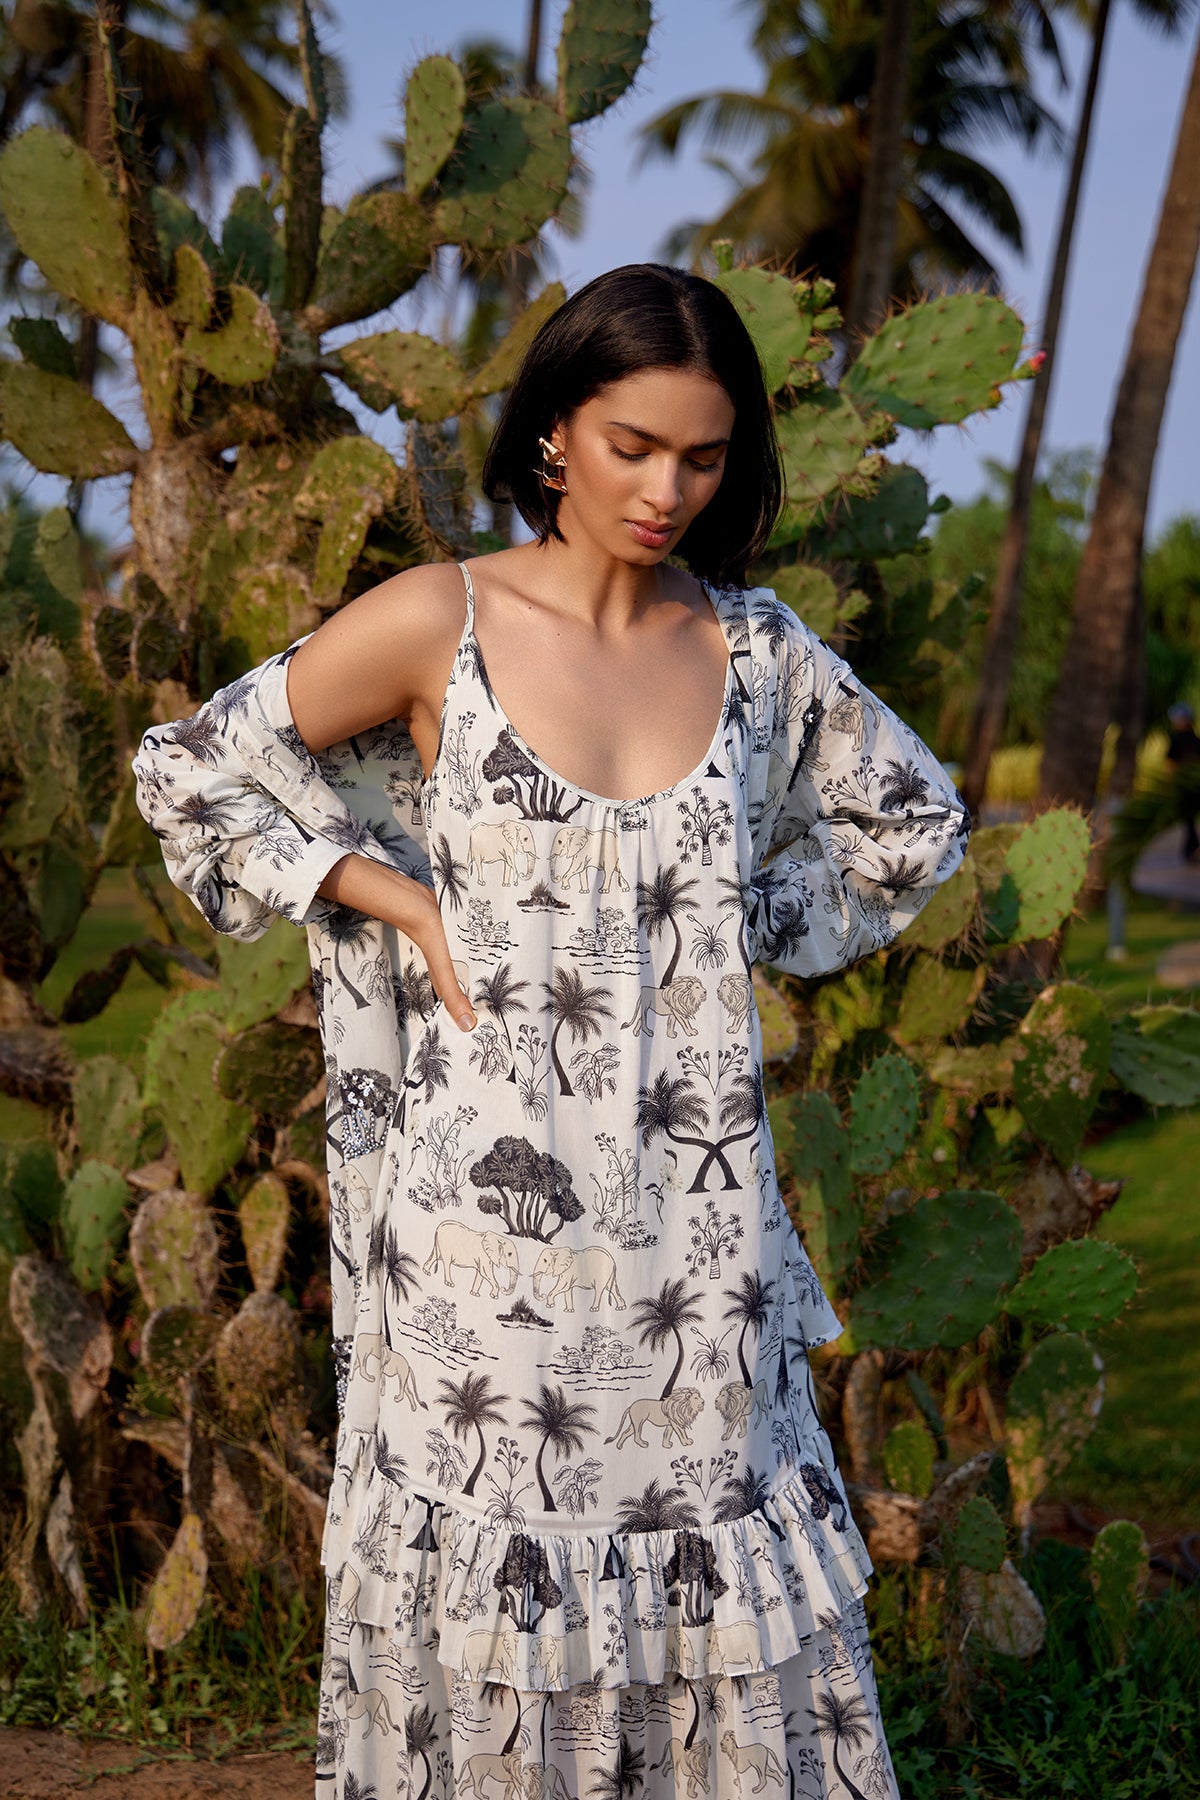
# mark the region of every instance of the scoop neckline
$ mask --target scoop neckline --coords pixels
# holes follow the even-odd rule
[[[499,699],[488,675],[482,650],[474,629],[474,594],[469,571],[460,563],[468,588],[469,606],[460,645],[469,641],[473,648],[480,678],[503,725],[512,739],[545,777],[588,802],[617,812],[673,798],[700,779],[724,746],[734,674],[732,650],[721,614],[706,583],[701,582],[704,594],[716,618],[726,650],[726,671],[716,727],[703,757],[692,770],[668,787],[622,799],[602,795],[567,778],[557,771],[533,748],[516,728]]]

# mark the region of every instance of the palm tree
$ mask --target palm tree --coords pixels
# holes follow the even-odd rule
[[[672,1078],[664,1071],[659,1071],[650,1086],[639,1087],[636,1120],[643,1147],[647,1148],[657,1135],[665,1135],[674,1143],[696,1147],[705,1152],[701,1167],[706,1171],[713,1160],[718,1161],[724,1174],[726,1191],[737,1186],[733,1173],[719,1146],[715,1147],[709,1139],[694,1134],[708,1127],[708,1111],[687,1076]],[[694,1181],[688,1192],[700,1191]]]
[[[754,46],[766,72],[761,92],[720,90],[679,102],[642,129],[643,154],[673,155],[694,133],[718,153],[740,146],[751,152],[751,171],[719,218],[682,227],[671,240],[671,252],[698,257],[718,239],[731,239],[739,253],[768,259],[795,276],[814,269],[833,280],[845,307],[852,293],[856,252],[860,249],[864,173],[870,166],[881,11],[820,0],[800,8],[793,0],[758,0]],[[939,7],[934,0],[915,0],[896,209],[900,248],[888,272],[887,292],[908,300],[939,284],[997,285],[998,273],[955,212],[974,217],[1018,254],[1023,247],[1021,222],[1012,198],[996,174],[971,155],[965,146],[983,135],[1019,136],[1028,147],[1062,141],[1058,124],[1034,96],[1030,83],[1029,38],[1039,7]]]
[[[742,1324],[737,1347],[738,1360],[744,1384],[748,1387],[755,1385],[744,1354],[744,1341],[747,1330],[752,1329],[759,1335],[767,1322],[774,1281],[764,1281],[757,1272],[742,1271],[738,1289],[725,1288],[723,1293],[732,1303],[721,1316]]]
[[[639,1343],[656,1352],[674,1336],[677,1348],[676,1362],[659,1396],[664,1399],[670,1395],[682,1369],[685,1355],[681,1327],[703,1317],[703,1311],[698,1295],[687,1295],[685,1279],[664,1280],[658,1296],[641,1298],[635,1305],[631,1321],[639,1330]]]
[[[442,1377],[439,1386],[442,1391],[441,1404],[444,1417],[456,1440],[465,1439],[472,1428],[478,1435],[479,1453],[477,1461],[461,1491],[470,1498],[487,1456],[482,1427],[486,1423],[503,1423],[505,1418],[502,1406],[510,1397],[506,1395],[496,1395],[491,1392],[491,1375],[469,1370],[459,1384]]]
[[[644,1785],[644,1751],[632,1745],[626,1734],[621,1732],[616,1762],[613,1767],[593,1771],[596,1777],[587,1792],[600,1800],[630,1800]]]
[[[400,1247],[395,1225],[378,1220],[373,1224],[369,1243],[366,1273],[368,1283],[381,1268],[385,1276],[382,1311],[385,1340],[389,1348],[393,1347],[388,1318],[388,1296],[394,1290],[398,1299],[407,1301],[410,1292],[409,1283],[419,1288],[417,1257]]]
[[[407,1462],[403,1455],[391,1449],[385,1432],[379,1428],[375,1441],[375,1467],[383,1478],[401,1486],[407,1473]]]
[[[766,1472],[750,1467],[738,1474],[728,1477],[724,1483],[724,1496],[713,1513],[716,1521],[732,1521],[760,1511],[770,1494],[771,1478]],[[777,1536],[784,1536],[782,1528],[768,1518],[767,1523]]]
[[[733,1175],[724,1153],[733,1143],[755,1136],[761,1129],[766,1116],[766,1109],[761,1070],[756,1068],[736,1076],[719,1104],[720,1123],[724,1134],[716,1144],[709,1145],[689,1192],[706,1192],[707,1172],[713,1161],[718,1161],[725,1174],[725,1187],[727,1191],[739,1185]]]
[[[435,1091],[447,1089],[450,1060],[449,1047],[443,1043],[438,1025],[434,1023],[420,1040],[413,1058],[412,1073],[405,1078],[397,1111],[397,1129],[403,1129],[406,1112],[408,1091],[424,1088],[426,1106],[431,1103]]]
[[[546,1511],[558,1511],[543,1472],[543,1456],[548,1445],[553,1443],[557,1459],[562,1459],[572,1452],[584,1450],[583,1432],[595,1434],[598,1428],[585,1422],[584,1416],[597,1410],[588,1402],[569,1402],[562,1386],[551,1388],[542,1382],[539,1397],[535,1402],[527,1398],[522,1402],[530,1416],[525,1423],[527,1428],[537,1430],[542,1438],[535,1463],[535,1470]]]
[[[425,1704],[419,1708],[414,1705],[408,1709],[405,1719],[406,1752],[410,1758],[420,1754],[425,1766],[425,1777],[419,1793],[412,1796],[412,1800],[426,1800],[432,1781],[432,1768],[428,1752],[431,1746],[439,1741],[429,1706]]]
[[[638,916],[649,937],[654,940],[669,926],[674,936],[674,950],[659,983],[666,987],[673,979],[683,951],[683,943],[676,916],[692,905],[696,879],[683,876],[678,863],[661,866],[651,882],[638,882],[636,892]]]
[[[719,877],[717,884],[723,895],[718,901],[719,910],[734,912],[736,919],[736,942],[739,955],[743,963],[747,976],[752,976],[753,966],[748,951],[745,922],[747,912],[755,896],[751,883],[727,877]]]
[[[561,1096],[571,1096],[574,1091],[557,1049],[559,1034],[564,1027],[568,1028],[572,1044],[586,1043],[588,1038],[601,1032],[601,1019],[613,1017],[608,990],[603,987],[587,987],[577,971],[559,966],[554,972],[553,982],[541,984],[550,1002],[550,1008],[554,1023],[550,1040],[551,1058],[558,1077]]]
[[[435,838],[431,862],[439,904],[448,898],[452,911],[459,911],[468,890],[465,865],[455,858],[445,834],[439,832]]]
[[[640,1495],[625,1495],[618,1503],[618,1521],[623,1532],[650,1532],[697,1526],[700,1522],[697,1510],[685,1497],[682,1489],[674,1486],[661,1488],[656,1477],[647,1486]]]
[[[805,1709],[816,1721],[819,1736],[833,1738],[833,1758],[835,1770],[853,1800],[869,1800],[853,1782],[842,1768],[838,1758],[838,1747],[844,1739],[853,1750],[857,1748],[860,1741],[871,1736],[872,1724],[866,1704],[858,1694],[841,1697],[831,1691],[818,1696],[816,1709]]]
[[[530,985],[527,980],[514,980],[510,963],[500,963],[492,974],[481,977],[476,985],[476,1003],[487,1007],[502,1023],[508,1043],[510,1062],[508,1080],[515,1082],[517,1078],[510,1028],[508,1022],[509,1013],[528,1010],[526,1003],[516,997]]]
[[[1178,339],[1186,312],[1200,243],[1200,47],[1198,38],[1155,238],[1146,267],[1140,301],[1118,390],[1088,538],[1080,561],[1069,636],[1046,724],[1039,801],[1068,801],[1090,809],[1093,800],[1104,735],[1120,691],[1138,599],[1142,546],[1150,484]]]
[[[362,1010],[371,1003],[350,983],[340,962],[340,952],[343,946],[356,951],[362,949],[369,940],[372,922],[359,910],[336,903],[327,914],[325,928],[334,946],[334,965],[343,983],[355,1001],[357,1009]]]
[[[378,1790],[374,1782],[363,1782],[351,1771],[346,1771],[343,1788],[344,1800],[379,1800]]]

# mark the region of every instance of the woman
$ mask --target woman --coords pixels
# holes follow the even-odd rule
[[[930,752],[770,593],[743,587],[781,504],[779,461],[758,359],[735,309],[713,284],[665,266],[638,264],[606,274],[569,300],[537,334],[508,398],[484,470],[485,491],[514,502],[535,541],[461,564],[417,567],[383,583],[183,722],[147,733],[136,763],[140,796],[176,879],[219,928],[252,937],[276,911],[308,924],[330,1076],[331,1195],[347,1378],[324,1552],[330,1593],[317,1794],[553,1796],[760,1793],[895,1795],[860,1600],[871,1568],[818,1416],[805,1353],[842,1329],[780,1202],[765,1111],[752,963],[817,976],[889,942],[960,863],[968,825],[959,798]],[[343,954],[372,922],[391,990]],[[351,818],[342,797],[372,756],[392,773],[378,783]],[[438,998],[422,992],[415,945]]]

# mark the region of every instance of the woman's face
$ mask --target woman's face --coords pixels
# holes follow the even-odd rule
[[[570,544],[589,539],[600,550],[635,565],[650,566],[662,561],[674,548],[690,523],[715,495],[722,477],[736,410],[724,388],[710,376],[693,370],[668,368],[644,370],[603,387],[548,435],[565,454],[566,493],[558,505],[557,526]]]

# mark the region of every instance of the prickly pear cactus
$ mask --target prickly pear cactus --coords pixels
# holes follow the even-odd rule
[[[1103,1398],[1103,1362],[1088,1341],[1078,1334],[1058,1333],[1042,1339],[1027,1356],[1010,1387],[1005,1424],[1005,1447],[1016,1522],[1026,1537],[1033,1506],[1052,1481],[1065,1471],[1094,1428]]]
[[[128,1167],[135,1152],[142,1122],[142,1105],[137,1082],[129,1066],[112,1056],[98,1055],[80,1064],[72,1083],[72,1100],[77,1148],[81,1158],[94,1159],[123,1168]]]
[[[238,1211],[244,1250],[254,1287],[257,1292],[271,1292],[279,1282],[285,1253],[290,1214],[290,1200],[287,1186],[279,1176],[268,1172],[253,1182],[240,1201]]]
[[[126,1211],[130,1198],[128,1185],[121,1172],[105,1162],[90,1159],[79,1166],[66,1184],[63,1215],[63,1228],[73,1275],[85,1292],[93,1292],[100,1288],[109,1275],[127,1224]]]
[[[217,1377],[229,1413],[239,1421],[251,1421],[275,1398],[286,1391],[295,1381],[299,1343],[295,1312],[280,1295],[258,1291],[246,1297],[239,1310],[224,1327],[216,1343],[215,1358]]]
[[[850,1165],[856,1174],[885,1174],[902,1154],[916,1126],[919,1103],[918,1080],[911,1063],[901,1055],[888,1053],[875,1061],[859,1080],[850,1101]]]
[[[216,1065],[216,1082],[222,1094],[248,1108],[255,1115],[272,1123],[284,1123],[323,1077],[324,1065],[319,1039],[312,1030],[275,1019],[252,1027],[224,1046]]]
[[[841,1117],[829,1096],[819,1091],[770,1103],[769,1112],[779,1168],[791,1178],[789,1192],[797,1226],[816,1270],[833,1292],[839,1291],[857,1252],[862,1213],[855,1197]]]
[[[786,1000],[758,969],[753,974],[754,993],[762,1035],[762,1047],[764,1062],[786,1062],[794,1055],[798,1045],[799,1031],[796,1016]]]
[[[227,935],[220,938],[217,946],[221,967],[220,1016],[230,1033],[239,1033],[276,1015],[310,982],[311,968],[306,937],[285,922],[277,921],[259,938],[248,944]]]
[[[1102,1000],[1093,992],[1075,983],[1063,983],[1044,989],[1027,1012],[1020,1027],[1014,1065],[1014,1091],[1017,1104],[1030,1128],[1065,1165],[1074,1161],[1110,1068],[1111,1028]]]
[[[203,1522],[195,1511],[187,1511],[184,1515],[173,1541],[157,1572],[147,1603],[146,1641],[152,1649],[165,1650],[180,1642],[192,1628],[199,1614],[207,1581],[208,1559],[205,1547]]]
[[[955,422],[1000,403],[999,385],[1010,378],[1021,347],[1023,329],[1019,317],[1000,300],[982,293],[946,296],[900,311],[865,343],[844,379],[845,390],[865,406],[878,406],[903,425],[918,429]]]
[[[651,0],[572,0],[564,19],[558,50],[559,106],[571,125],[597,117],[626,92],[635,77],[644,55],[651,25]]]
[[[1084,817],[1065,808],[1046,812],[1018,834],[1007,851],[1005,869],[1015,885],[1019,898],[1019,910],[1014,936],[1022,942],[1050,937],[1068,919],[1086,876],[1091,847],[1090,835]]]
[[[1013,1315],[1062,1330],[1080,1332],[1095,1329],[1116,1319],[1137,1291],[1137,1267],[1127,1253],[1111,1242],[1092,1237],[1068,1240],[1044,1251],[1008,1297],[1006,1307]]]
[[[139,1206],[130,1231],[130,1255],[143,1297],[151,1310],[181,1304],[207,1310],[215,1294],[219,1272],[217,1233],[209,1210],[198,1195],[173,1188],[149,1194]]]
[[[405,182],[409,197],[417,200],[440,173],[453,150],[463,125],[466,102],[466,84],[461,70],[449,57],[435,55],[423,59],[410,74],[405,95]]]
[[[958,1513],[950,1534],[949,1547],[951,1555],[960,1563],[982,1574],[996,1574],[1005,1561],[1005,1534],[1004,1523],[992,1502],[984,1495],[974,1495],[965,1501]]]
[[[1191,1106],[1200,1103],[1200,1012],[1172,1005],[1137,1007],[1117,1020],[1113,1025],[1110,1066],[1113,1074],[1123,1086],[1154,1105]]]
[[[960,1345],[977,1336],[1002,1307],[1004,1293],[1019,1271],[1021,1232],[1016,1213],[996,1194],[975,1191],[951,1192],[922,1196],[909,1210],[890,1220],[872,1248],[870,1267],[879,1272],[853,1294],[851,1305],[851,1326],[858,1345],[894,1346],[907,1350]]]
[[[199,1012],[179,1022],[159,1040],[154,1090],[156,1101],[178,1154],[184,1182],[197,1193],[207,1193],[241,1155],[253,1124],[253,1115],[247,1107],[224,1097],[214,1081],[214,1070],[228,1043],[227,1036],[220,1022],[209,1013]]]
[[[923,1422],[909,1419],[898,1424],[889,1433],[883,1445],[883,1462],[889,1484],[898,1491],[924,1498],[932,1492],[936,1446],[930,1432]]]
[[[1149,1548],[1141,1526],[1128,1520],[1112,1520],[1102,1527],[1094,1540],[1089,1558],[1089,1573],[1098,1616],[1113,1662],[1118,1665],[1125,1663],[1141,1596],[1149,1576]]]
[[[1005,1559],[998,1571],[992,1574],[978,1574],[972,1569],[964,1569],[962,1579],[962,1599],[967,1618],[992,1648],[1005,1655],[1028,1659],[1037,1654],[1044,1645],[1046,1633],[1045,1613],[1040,1601],[1009,1559]]]

